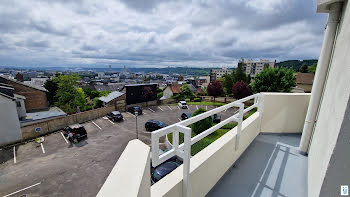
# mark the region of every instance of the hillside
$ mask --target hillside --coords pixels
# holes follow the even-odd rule
[[[290,60],[284,61],[277,63],[276,62],[276,67],[283,68],[283,67],[287,68],[291,68],[296,71],[298,71],[301,66],[305,64],[305,65],[310,66],[314,65],[312,64],[317,64],[318,59],[311,59],[309,60],[301,60],[303,61],[297,60]]]

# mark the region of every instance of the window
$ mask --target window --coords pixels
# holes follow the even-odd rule
[[[16,101],[16,103],[17,107],[21,107],[21,105],[20,101]]]

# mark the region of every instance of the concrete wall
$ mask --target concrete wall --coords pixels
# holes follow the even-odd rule
[[[345,144],[340,137],[347,137],[343,134],[349,133],[349,127],[345,124],[347,114],[345,112],[347,104],[349,101],[350,85],[349,87],[350,71],[349,63],[350,61],[350,5],[349,1],[345,1],[343,5],[343,11],[336,41],[328,75],[315,127],[309,152],[308,177],[308,184],[309,188],[308,193],[310,197],[319,196],[339,196],[340,187],[339,182],[343,182],[344,185],[350,185],[349,165],[344,172],[341,166],[338,171],[335,167],[349,164],[349,152],[350,148],[348,137]],[[346,151],[345,155],[340,151]],[[338,181],[331,182],[333,179]]]
[[[150,101],[146,102],[133,104],[129,105],[127,105],[127,108],[133,106],[135,106],[144,107],[157,105],[157,100],[153,100],[155,101]]]
[[[307,93],[263,93],[263,103],[261,128],[261,132],[270,133],[300,133],[302,132],[309,101],[311,94]]]
[[[161,105],[163,105],[171,103],[176,103],[176,100],[172,98],[168,98],[168,99],[161,100]]]
[[[150,156],[149,158],[150,151],[150,147],[142,142],[138,140],[131,140],[128,144],[101,188],[96,197],[109,197],[120,196],[127,197],[131,196],[136,197],[150,197]]]
[[[6,98],[0,95],[0,145],[4,144],[4,145],[9,143],[15,141],[21,140],[22,136],[20,126],[19,120],[16,107],[16,102],[11,99]]]
[[[107,113],[115,110],[115,106],[108,106],[110,107],[105,107],[87,111],[67,116],[61,117],[57,117],[52,119],[34,122],[32,122],[22,123],[21,128],[22,132],[23,140],[30,139],[49,133],[57,131],[62,129],[67,126],[78,123],[82,123],[95,119],[105,116]],[[41,132],[35,132],[35,128],[38,128],[36,127],[41,127]]]
[[[233,129],[201,151],[191,158],[190,175],[190,196],[205,196],[217,182],[239,157],[259,133],[258,123],[259,121],[259,112],[257,112],[243,122],[239,149],[235,152],[235,144],[236,128]],[[162,196],[173,197],[178,197],[182,196],[182,186],[183,170],[182,165],[176,169],[151,187],[151,196],[154,197]]]

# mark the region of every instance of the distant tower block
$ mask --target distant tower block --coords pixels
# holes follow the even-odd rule
[[[112,68],[110,64],[109,67],[109,71],[112,72]]]

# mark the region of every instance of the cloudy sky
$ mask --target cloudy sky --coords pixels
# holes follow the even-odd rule
[[[254,59],[263,58],[280,61],[291,59],[303,59],[318,58],[322,41],[327,15],[316,13],[316,0],[185,0],[181,1],[171,0],[71,0],[0,0],[0,66],[85,66],[104,67],[109,64],[116,68],[125,65],[135,67],[186,66],[233,66],[241,57]]]

